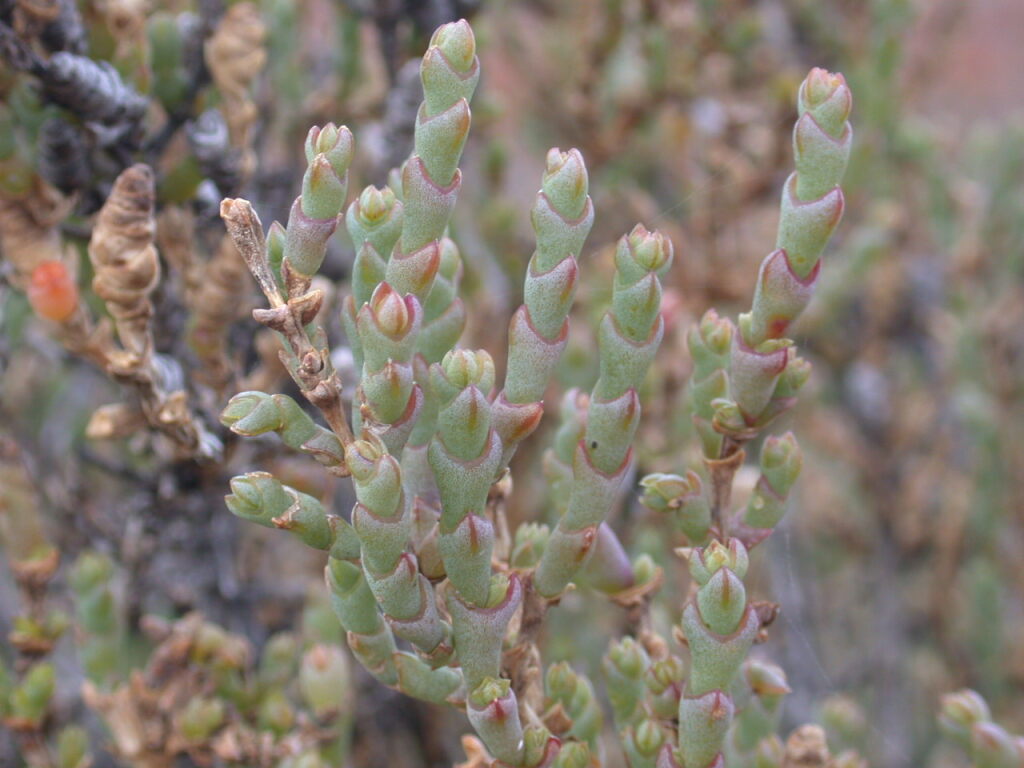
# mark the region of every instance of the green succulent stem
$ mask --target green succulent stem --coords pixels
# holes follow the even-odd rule
[[[561,593],[587,560],[597,541],[598,529],[616,502],[630,464],[632,439],[639,422],[640,406],[637,391],[662,337],[664,324],[660,314],[661,286],[659,278],[671,265],[673,254],[672,243],[658,232],[649,232],[640,224],[630,234],[620,239],[615,256],[616,271],[611,308],[601,323],[598,336],[600,373],[589,400],[584,432],[574,449],[572,461],[573,480],[566,507],[548,541],[535,574],[534,583],[541,596],[552,598]]]
[[[463,271],[475,272],[468,250],[466,264],[447,228],[462,182],[460,162],[471,122],[469,105],[480,75],[473,32],[464,20],[438,28],[421,63],[423,99],[416,116],[413,153],[383,188],[367,186],[347,208],[344,221],[356,252],[341,316],[358,377],[348,429],[326,332],[317,322],[327,294],[313,283],[345,203],[354,142],[346,127],[313,128],[306,139],[306,171],[286,227],[273,226],[266,239],[249,203],[228,199],[221,208],[230,232],[271,305],[253,315],[283,339],[285,366],[330,427],[321,427],[288,395],[249,391],[232,397],[220,419],[236,435],[258,438],[271,432],[336,475],[351,477],[356,501],[348,518],[263,471],[233,477],[226,504],[237,517],[290,533],[327,556],[325,579],[332,607],[354,657],[380,682],[416,699],[463,708],[478,738],[476,758],[498,768],[584,768],[605,762],[603,711],[591,680],[567,661],[543,667],[537,642],[543,617],[573,583],[604,593],[626,608],[631,635],[611,644],[602,662],[615,726],[632,768],[751,768],[782,764],[782,744],[775,735],[788,685],[780,668],[747,655],[769,620],[766,605],[752,601],[746,580],[751,550],[779,525],[803,461],[794,435],[768,436],[760,446],[760,477],[742,508],[732,508],[731,489],[748,451],[772,420],[792,406],[811,369],[785,334],[812,298],[823,251],[844,209],[841,181],[852,140],[849,91],[841,76],[814,69],[801,86],[793,139],[795,171],[784,184],[776,246],[760,265],[752,307],[734,323],[710,309],[686,337],[693,366],[687,396],[700,451],[678,473],[658,472],[641,479],[642,504],[683,536],[692,586],[679,617],[677,656],[653,628],[663,617],[650,613],[650,598],[664,570],[654,554],[628,555],[637,537],[619,538],[609,521],[632,480],[644,382],[673,312],[662,309],[663,280],[675,257],[670,239],[639,224],[616,243],[610,303],[596,330],[598,376],[590,391],[570,390],[561,398],[561,419],[541,465],[550,517],[508,530],[507,497],[514,484],[509,461],[543,418],[544,400],[567,342],[581,253],[595,218],[587,170],[579,150],[550,150],[531,212],[536,244],[523,280],[523,302],[510,320],[503,383],[489,352],[458,347],[468,319],[460,294]],[[259,672],[261,690],[253,706],[261,727],[280,736],[294,726],[296,713],[283,684],[297,674],[297,690],[319,724],[351,721],[346,657],[322,642],[304,649],[276,640]],[[1008,768],[1014,737],[993,724],[983,703],[965,693],[945,704],[943,726],[974,755],[979,768]],[[76,573],[82,623],[101,636],[113,614],[102,566],[86,561]],[[189,734],[209,740],[229,715],[217,697],[202,695],[181,716]],[[17,705],[39,721],[47,710],[52,670],[37,664],[25,678]],[[158,74],[171,100],[177,42],[163,20],[153,28],[167,50]],[[293,757],[296,768],[335,758],[344,741]]]

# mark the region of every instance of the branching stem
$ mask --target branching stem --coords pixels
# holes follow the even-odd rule
[[[318,288],[301,295],[285,299],[274,277],[267,258],[263,227],[250,202],[240,199],[225,199],[221,205],[221,215],[231,238],[270,304],[270,309],[255,309],[252,314],[257,321],[280,334],[288,350],[281,353],[283,361],[307,400],[320,410],[328,424],[346,447],[352,442],[353,436],[344,412],[341,383],[328,358],[329,350],[314,348],[306,329],[321,308],[324,296]]]

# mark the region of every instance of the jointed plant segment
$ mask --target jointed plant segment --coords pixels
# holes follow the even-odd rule
[[[537,245],[526,272],[523,303],[510,320],[504,384],[489,353],[457,347],[467,314],[458,295],[462,257],[446,230],[462,183],[458,164],[470,125],[469,103],[480,74],[472,31],[465,21],[438,28],[421,65],[424,99],[416,119],[414,152],[385,188],[368,187],[344,210],[354,140],[346,127],[312,128],[305,145],[308,168],[285,228],[275,222],[266,234],[247,201],[226,199],[221,210],[230,234],[271,305],[253,314],[282,340],[284,361],[301,392],[322,414],[329,428],[320,427],[290,397],[253,391],[234,396],[222,415],[223,423],[242,436],[276,431],[288,446],[309,454],[335,474],[352,476],[357,502],[349,520],[327,512],[320,502],[260,471],[234,478],[228,505],[237,516],[290,531],[328,555],[327,584],[353,654],[378,680],[413,697],[463,708],[480,741],[467,743],[471,765],[581,766],[602,761],[601,712],[592,682],[563,662],[543,671],[536,640],[546,612],[575,581],[605,593],[636,612],[635,635],[612,642],[604,664],[616,723],[630,766],[695,768],[782,765],[787,753],[774,734],[787,681],[778,666],[746,657],[776,609],[747,599],[744,582],[750,550],[772,533],[801,465],[794,435],[766,438],[760,449],[761,477],[745,508],[733,509],[730,490],[746,446],[793,403],[810,370],[784,333],[811,299],[824,248],[843,211],[841,180],[850,150],[850,92],[842,77],[815,68],[800,87],[794,140],[795,170],[784,186],[776,248],[762,263],[751,310],[735,324],[710,310],[688,337],[694,367],[689,400],[705,461],[683,474],[644,477],[642,503],[667,515],[690,544],[684,551],[695,586],[681,614],[686,663],[643,617],[660,575],[646,556],[632,564],[606,518],[623,497],[634,462],[632,443],[641,416],[639,389],[663,336],[660,279],[673,263],[670,240],[637,224],[617,245],[611,305],[598,326],[599,376],[590,393],[570,392],[562,403],[562,425],[545,462],[556,522],[553,528],[526,523],[508,537],[502,502],[511,489],[508,461],[541,420],[546,392],[567,339],[581,251],[595,216],[582,155],[551,149],[532,212]],[[342,316],[360,378],[348,415],[324,331],[316,322],[324,297],[313,281],[342,213],[357,255]]]

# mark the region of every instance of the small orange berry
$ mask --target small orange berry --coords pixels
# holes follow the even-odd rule
[[[74,312],[77,307],[79,299],[78,288],[64,263],[59,261],[46,261],[39,264],[33,271],[26,291],[30,304],[38,316],[58,322],[66,321]]]

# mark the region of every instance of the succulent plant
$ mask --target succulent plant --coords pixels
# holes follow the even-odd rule
[[[1019,216],[1020,126],[946,145],[942,128],[912,119],[924,68],[899,68],[901,41],[917,17],[906,0],[845,4],[784,3],[770,9],[734,3],[487,4],[479,36],[494,48],[484,89],[473,30],[463,21],[432,27],[478,10],[479,0],[374,3],[192,2],[150,9],[143,2],[0,1],[0,316],[0,538],[19,601],[0,664],[0,758],[38,768],[191,763],[284,768],[444,761],[462,728],[466,768],[629,765],[633,768],[864,768],[868,764],[949,762],[913,681],[933,692],[972,683],[989,698],[964,690],[944,698],[938,726],[981,768],[1024,766],[1012,718],[1019,617],[1013,610],[1014,481],[1019,474]],[[822,724],[779,733],[791,685],[801,715],[808,706],[802,647],[858,675],[820,708]],[[852,144],[851,91],[843,76],[814,68],[799,87],[781,39],[800,40],[799,55],[843,63],[859,96],[858,143]],[[528,217],[511,203],[536,138],[575,146],[535,153],[538,188]],[[827,596],[779,628],[772,622],[811,573]],[[846,646],[875,635],[915,649],[913,657],[882,653],[866,667]],[[848,604],[882,585],[904,620]],[[846,165],[852,214],[833,259],[825,250],[843,215]],[[77,679],[81,698],[108,730],[78,728]],[[817,403],[785,417],[811,376]],[[774,127],[795,110],[791,155]],[[767,244],[777,217],[774,245],[757,270],[747,256]],[[300,594],[318,586],[294,632]],[[8,433],[26,448],[24,467],[8,449]],[[796,535],[759,547],[791,523]],[[774,560],[786,548],[788,588]],[[265,231],[255,211],[280,215]],[[800,521],[784,519],[799,494]]]
[[[611,305],[598,326],[599,376],[590,394],[568,397],[548,474],[557,484],[554,528],[520,526],[511,552],[500,536],[509,461],[543,416],[545,393],[566,343],[581,250],[594,218],[583,156],[551,149],[531,217],[538,243],[527,269],[523,304],[510,321],[504,384],[489,353],[457,346],[466,317],[458,297],[459,253],[446,230],[462,179],[457,165],[470,123],[469,103],[479,74],[472,30],[463,20],[437,29],[421,65],[424,100],[417,116],[413,154],[391,177],[401,188],[365,188],[344,215],[356,254],[343,319],[359,374],[350,421],[340,415],[343,397],[317,316],[322,297],[310,286],[339,217],[354,143],[346,128],[313,128],[305,145],[309,169],[286,229],[275,225],[268,236],[245,200],[226,200],[221,210],[237,247],[272,305],[254,316],[282,336],[291,374],[309,401],[322,412],[330,429],[318,428],[294,401],[257,392],[236,396],[221,418],[239,435],[277,431],[288,445],[309,454],[335,440],[328,466],[351,476],[357,500],[349,523],[261,472],[234,479],[228,505],[238,516],[290,530],[328,554],[327,582],[355,657],[380,681],[414,697],[461,706],[494,765],[584,765],[600,754],[601,715],[590,681],[566,664],[551,666],[540,688],[536,637],[545,615],[572,582],[583,583],[644,611],[658,572],[644,558],[632,564],[607,519],[624,497],[635,461],[631,445],[641,417],[639,391],[664,333],[661,278],[672,265],[674,248],[668,238],[639,224],[617,243]],[[693,546],[686,552],[696,591],[683,610],[682,631],[689,649],[689,666],[652,637],[615,644],[606,659],[616,717],[631,765],[718,766],[726,751],[745,762],[774,732],[786,678],[774,665],[744,661],[772,614],[744,595],[750,549],[772,533],[800,467],[799,449],[792,434],[763,443],[761,480],[745,509],[733,512],[729,493],[746,444],[792,403],[809,370],[782,334],[810,300],[824,247],[843,210],[839,184],[851,143],[849,91],[842,76],[815,69],[801,86],[794,142],[797,169],[784,186],[777,249],[763,263],[752,310],[734,325],[710,312],[690,337],[695,367],[691,402],[706,453],[705,466],[685,477],[658,475],[643,479],[646,505],[670,513]],[[741,667],[747,670],[743,709],[733,702],[734,681]]]
[[[978,693],[968,688],[943,696],[938,719],[940,727],[946,737],[963,749],[970,757],[975,768],[1016,768],[1024,764],[1024,736],[1014,735],[993,721],[988,705]]]

